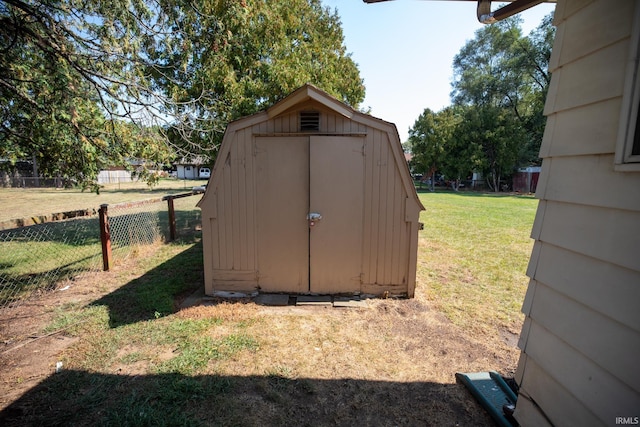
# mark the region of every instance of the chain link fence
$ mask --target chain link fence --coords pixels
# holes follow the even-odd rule
[[[97,214],[63,221],[59,221],[0,231],[0,308],[16,303],[37,293],[53,289],[67,280],[72,280],[78,274],[84,271],[100,271],[101,253]]]
[[[0,231],[0,308],[16,305],[29,297],[62,287],[69,281],[77,280],[83,273],[100,271],[104,269],[103,246],[101,239],[99,214],[91,209],[86,216],[59,221],[48,222]],[[116,264],[128,258],[142,246],[151,245],[170,240],[170,218],[166,198],[107,206],[112,262]],[[200,198],[187,193],[173,200],[175,229],[174,234],[181,236],[200,227],[200,211],[195,205]]]
[[[167,235],[161,232],[161,222],[167,224],[166,215],[167,206],[162,199],[155,199],[146,201],[114,205],[108,207],[109,226],[111,235],[111,246],[115,258],[126,258],[138,246],[158,243]]]

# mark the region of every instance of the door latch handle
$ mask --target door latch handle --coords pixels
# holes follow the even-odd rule
[[[314,222],[319,221],[322,219],[322,215],[320,213],[312,212],[307,215],[307,220]]]

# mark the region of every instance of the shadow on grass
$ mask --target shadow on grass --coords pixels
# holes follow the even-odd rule
[[[107,306],[109,313],[109,325],[113,328],[120,326],[153,319],[168,315],[177,311],[176,300],[178,296],[187,295],[203,285],[203,271],[202,242],[198,241],[189,248],[145,273],[144,275],[122,286],[113,292],[93,302],[90,306]],[[183,243],[197,240],[197,236],[184,236]]]
[[[179,425],[268,426],[277,425],[320,426],[327,425],[350,426],[358,425],[369,426],[398,425],[409,426],[452,425],[493,426],[492,421],[461,385],[426,382],[396,382],[343,379],[330,380],[303,378],[293,379],[277,375],[253,376],[187,376],[179,374],[139,375],[134,376],[93,373],[82,371],[63,371],[51,376],[27,392],[0,413],[0,424],[6,426],[39,425],[103,425],[170,426]]]
[[[71,262],[53,269],[37,273],[21,274],[14,274],[3,272],[0,273],[0,307],[5,307],[27,298],[38,291],[45,292],[56,289],[64,280],[71,279],[80,274],[96,270],[95,265],[98,265],[100,254],[94,254]],[[7,265],[7,270],[14,265]],[[0,265],[0,270],[4,269],[1,263]]]

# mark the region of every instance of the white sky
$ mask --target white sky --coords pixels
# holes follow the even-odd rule
[[[366,97],[361,107],[371,107],[371,115],[396,124],[402,142],[406,141],[409,129],[426,107],[436,111],[450,104],[451,81],[453,76],[453,59],[467,41],[474,38],[474,32],[483,26],[476,20],[476,2],[400,0],[371,4],[367,4],[360,0],[321,0],[324,5],[337,10],[340,16],[347,50],[357,64],[366,87]],[[538,26],[544,16],[554,10],[555,4],[543,3],[519,14],[524,20],[522,27],[525,35]],[[491,9],[496,10],[500,3],[495,1]]]

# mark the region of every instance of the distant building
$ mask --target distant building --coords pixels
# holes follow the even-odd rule
[[[184,157],[175,163],[177,175],[177,179],[200,179],[200,168],[204,165],[208,165],[211,160],[207,157],[201,156],[195,156],[191,157]]]

